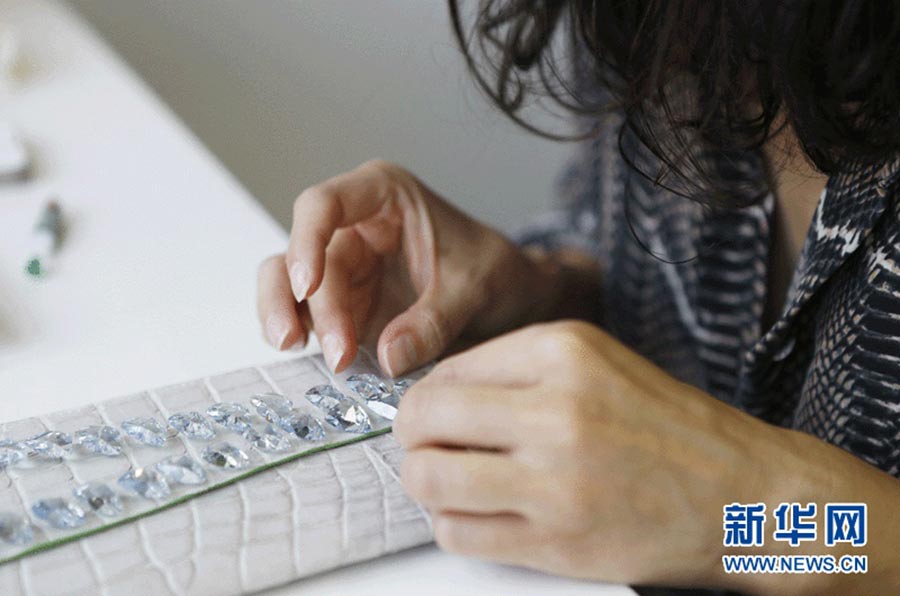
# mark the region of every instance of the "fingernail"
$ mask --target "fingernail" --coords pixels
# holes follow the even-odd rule
[[[387,344],[385,351],[386,361],[388,372],[391,376],[396,376],[404,372],[412,366],[417,360],[417,354],[416,349],[412,341],[408,335],[403,335]]]
[[[283,314],[273,313],[268,316],[265,323],[266,336],[270,344],[277,349],[281,350],[290,331],[290,323]]]
[[[322,341],[322,349],[328,366],[334,371],[340,362],[345,350],[342,342],[339,337],[333,334],[327,334]]]
[[[297,300],[302,302],[307,296],[311,281],[311,277],[309,269],[301,263],[297,262],[291,266],[290,273],[290,277],[293,291]]]

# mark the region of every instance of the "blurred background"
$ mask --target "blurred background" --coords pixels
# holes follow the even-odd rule
[[[489,105],[469,77],[452,35],[443,0],[382,0],[375,2],[320,0],[257,0],[250,2],[219,0],[68,0],[138,72],[198,136],[283,225],[289,226],[292,200],[305,187],[376,156],[407,166],[436,190],[468,212],[506,231],[548,206],[555,177],[572,146],[540,139],[517,128]]]

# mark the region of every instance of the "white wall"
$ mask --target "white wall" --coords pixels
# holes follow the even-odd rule
[[[451,36],[445,4],[442,0],[70,0],[84,14],[281,222],[288,224],[292,199],[306,186],[376,156],[404,164],[440,192],[480,218],[507,230],[544,207],[551,197],[553,180],[570,146],[538,139],[521,131],[492,110],[470,81]]]

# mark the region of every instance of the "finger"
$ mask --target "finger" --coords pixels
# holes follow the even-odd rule
[[[370,270],[376,267],[376,257],[367,250],[359,236],[351,227],[337,232],[327,250],[326,259],[326,273],[319,290],[307,300],[312,321],[327,363],[335,371],[342,370],[352,362],[357,352],[357,342],[353,308],[359,308],[364,305],[352,303],[352,285],[355,278],[364,278]]]
[[[400,314],[386,325],[378,340],[378,355],[380,364],[390,375],[395,377],[435,359],[445,351],[450,343],[460,335],[475,310],[474,297],[466,291],[451,291],[440,285],[434,285],[425,291],[410,308]]]
[[[519,390],[499,387],[459,385],[455,386],[425,385],[418,383],[410,388],[401,400],[398,413],[393,423],[393,431],[400,444],[408,450],[420,447],[435,445],[510,450],[523,443],[527,438],[531,429],[540,427],[540,414],[535,401]]]
[[[401,476],[404,487],[409,495],[430,510],[476,513],[524,513],[528,512],[530,473],[526,467],[506,454],[434,448],[422,448],[408,452],[402,464]]]
[[[539,543],[531,524],[524,517],[512,514],[488,515],[478,515],[449,512],[438,512],[433,515],[432,522],[435,541],[441,548],[449,552],[465,556],[480,558],[506,564],[531,566],[533,553]]]
[[[544,325],[533,325],[495,338],[447,358],[438,363],[419,383],[440,385],[457,384],[479,384],[522,388],[532,386],[540,382],[544,368],[547,364],[549,347],[542,344],[547,343]]]
[[[367,244],[379,255],[393,255],[400,249],[402,236],[403,223],[403,215],[397,205],[387,201],[378,213],[374,216],[357,223],[353,226]]]
[[[263,261],[258,271],[257,304],[258,315],[268,342],[278,350],[286,349],[298,343],[306,345],[307,329],[301,322],[296,308],[297,304],[292,294],[284,261],[283,255],[275,255]]]
[[[292,231],[286,258],[287,266],[293,291],[297,301],[301,301],[316,292],[323,280],[326,261],[326,249],[337,229],[355,224],[379,212],[395,190],[394,168],[381,162],[368,162],[353,170],[330,179],[306,190],[299,196],[294,205]]]

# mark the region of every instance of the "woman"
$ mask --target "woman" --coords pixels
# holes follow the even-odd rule
[[[900,237],[900,6],[876,1],[815,2],[482,0],[470,28],[451,1],[455,30],[477,79],[502,110],[527,127],[523,107],[548,98],[579,116],[582,151],[563,180],[564,205],[516,244],[458,211],[397,165],[374,161],[308,189],[298,197],[287,253],[265,261],[260,272],[259,312],[266,334],[279,350],[302,344],[314,330],[330,365],[339,372],[353,360],[359,342],[374,336],[382,368],[396,376],[440,356],[457,340],[488,340],[444,360],[406,395],[395,425],[395,435],[407,450],[402,479],[409,493],[432,512],[437,543],[451,551],[582,578],[651,585],[693,586],[770,593],[900,594]],[[732,504],[764,504],[770,531],[780,503],[818,504],[819,537],[794,546],[767,533],[760,546],[739,546],[723,537],[723,508]],[[723,554],[867,554],[866,574],[726,574]],[[865,546],[823,542],[825,503],[867,503],[868,534]]]

